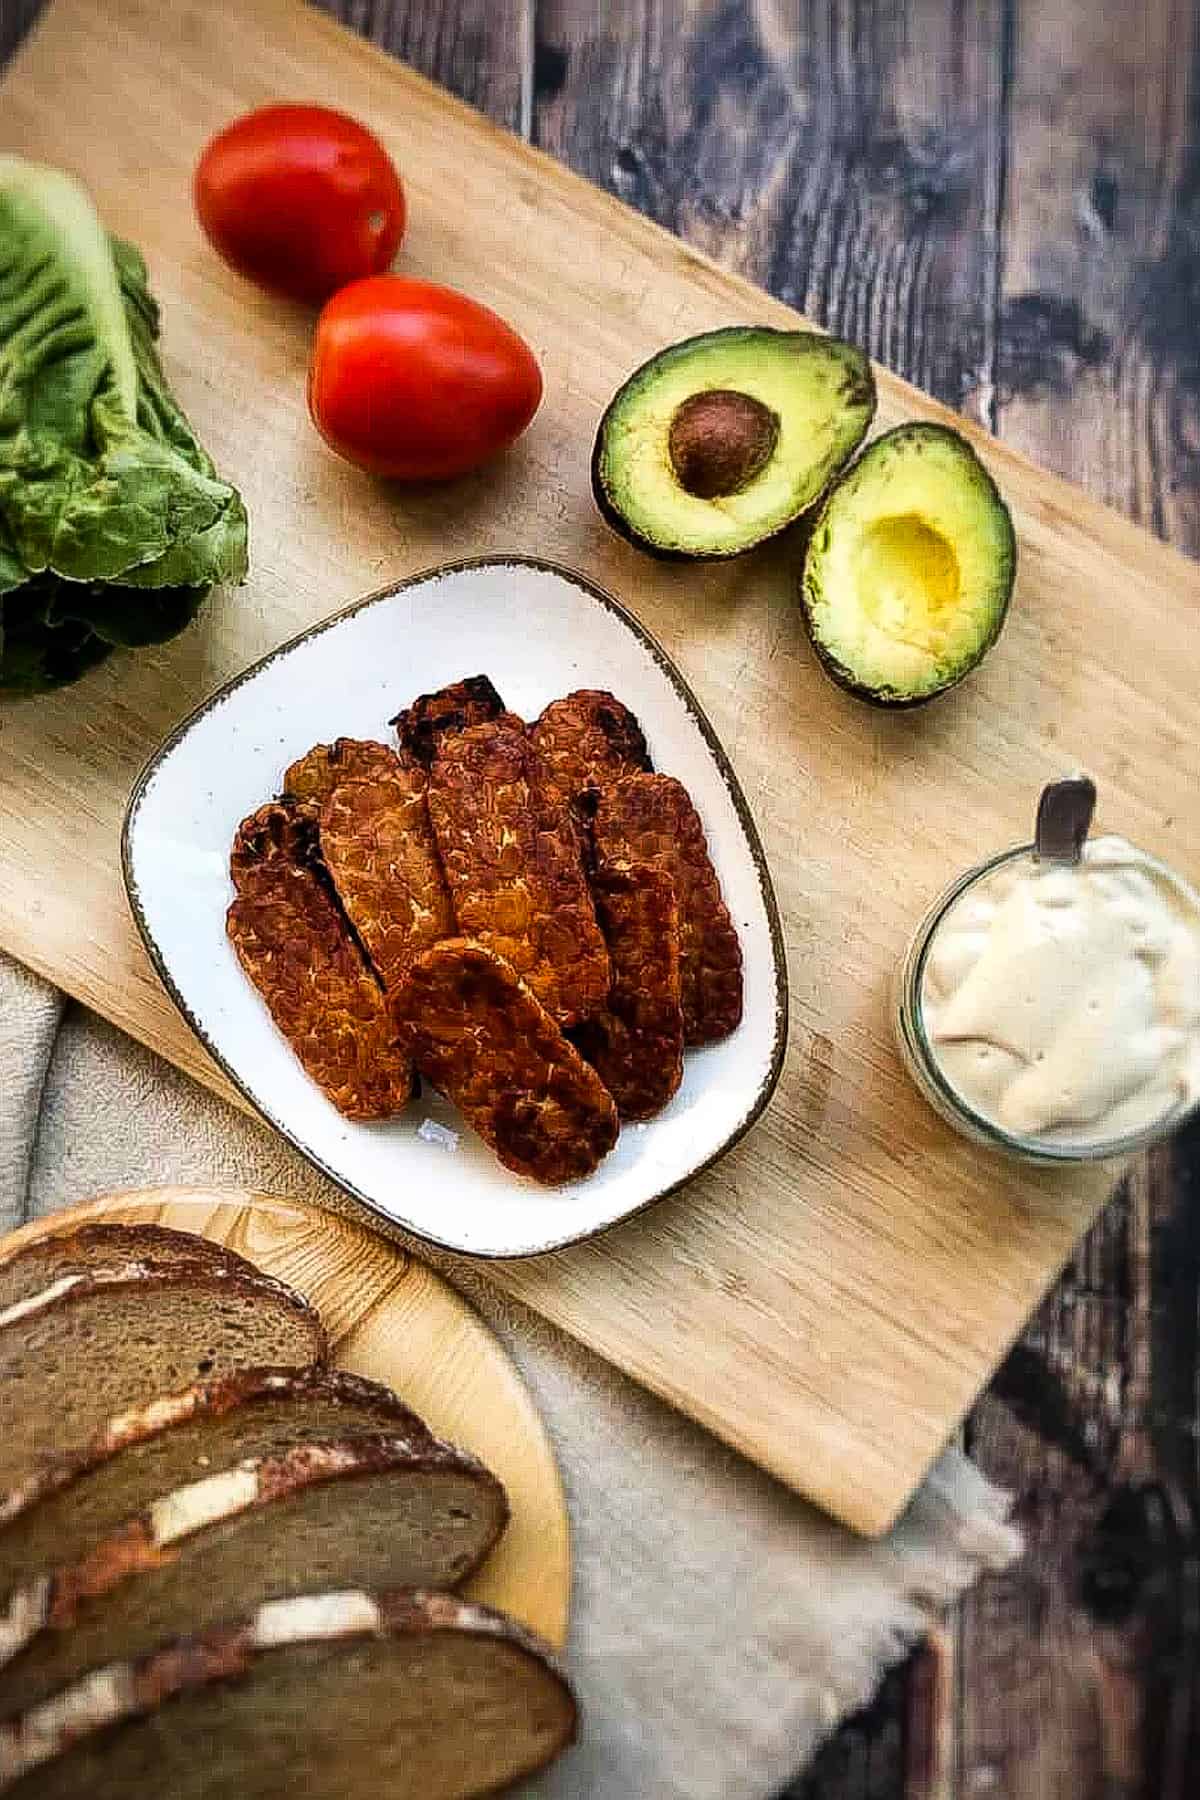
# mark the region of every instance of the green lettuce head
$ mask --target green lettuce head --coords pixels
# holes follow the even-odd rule
[[[216,472],[167,387],[156,349],[158,317],[142,258],[132,246],[107,236],[86,192],[67,174],[0,154],[0,692],[34,693],[73,681],[117,647],[162,643],[186,627],[214,583],[241,581],[247,566],[247,521],[241,497]]]

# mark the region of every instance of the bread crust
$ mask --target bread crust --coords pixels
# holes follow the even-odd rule
[[[328,1350],[324,1327],[316,1309],[292,1287],[255,1267],[221,1269],[209,1261],[180,1261],[168,1265],[131,1261],[110,1270],[102,1269],[65,1276],[51,1283],[42,1295],[32,1296],[0,1311],[0,1347],[6,1333],[52,1307],[75,1306],[102,1292],[130,1286],[144,1293],[155,1287],[185,1289],[190,1292],[207,1289],[215,1301],[234,1284],[244,1290],[252,1289],[283,1303],[303,1323],[313,1342],[312,1364],[323,1364]]]
[[[11,1660],[42,1631],[68,1631],[86,1603],[99,1599],[141,1572],[175,1560],[178,1544],[234,1517],[329,1483],[393,1472],[410,1476],[451,1473],[472,1478],[494,1509],[494,1528],[476,1547],[476,1555],[458,1579],[467,1579],[494,1547],[510,1516],[507,1496],[500,1481],[475,1457],[424,1432],[415,1438],[379,1433],[295,1445],[276,1454],[252,1458],[163,1496],[93,1546],[81,1559],[43,1575],[11,1594],[0,1616],[0,1663]]]
[[[14,1301],[47,1286],[56,1274],[81,1273],[100,1268],[112,1270],[144,1263],[172,1264],[201,1262],[229,1272],[257,1273],[255,1266],[223,1244],[196,1234],[156,1225],[97,1220],[76,1225],[65,1231],[47,1230],[43,1236],[0,1259],[0,1312]]]
[[[49,1496],[59,1493],[124,1450],[147,1442],[191,1421],[207,1419],[217,1421],[252,1403],[332,1401],[392,1414],[394,1433],[415,1443],[422,1439],[434,1441],[424,1421],[389,1389],[369,1379],[319,1365],[308,1368],[249,1368],[160,1397],[113,1416],[80,1451],[61,1453],[0,1495],[0,1529],[7,1527]]]
[[[533,1660],[544,1673],[561,1713],[557,1730],[535,1762],[515,1774],[530,1774],[563,1751],[576,1735],[579,1708],[555,1652],[522,1625],[488,1607],[421,1590],[375,1591],[347,1590],[340,1593],[308,1596],[263,1607],[250,1617],[162,1647],[147,1656],[98,1670],[0,1729],[0,1790],[6,1789],[87,1737],[154,1712],[168,1701],[212,1684],[252,1679],[257,1660],[305,1643],[427,1636],[448,1630],[506,1642],[518,1656]]]

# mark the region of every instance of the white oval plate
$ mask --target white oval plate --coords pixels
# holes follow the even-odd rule
[[[130,904],[151,958],[177,1005],[219,1065],[260,1113],[320,1169],[377,1214],[438,1245],[488,1258],[542,1253],[591,1235],[663,1197],[709,1165],[744,1134],[764,1110],[779,1077],[787,1036],[787,974],[777,908],[761,844],[727,757],[681,674],[628,610],[575,573],[538,561],[506,558],[445,566],[370,597],[283,646],[214,695],[165,742],[137,781],[125,820],[122,857]],[[610,689],[639,716],[656,768],[680,778],[703,818],[714,862],[743,945],[746,1017],[728,1040],[687,1054],[682,1088],[658,1118],[622,1129],[617,1147],[591,1177],[571,1187],[546,1189],[506,1171],[443,1098],[427,1090],[392,1122],[366,1125],[346,1121],[307,1078],[236,959],[225,933],[229,850],[238,822],[277,792],[284,769],[312,745],[341,735],[390,740],[389,720],[416,695],[481,671],[489,675],[512,710],[533,719],[550,700],[582,686]]]

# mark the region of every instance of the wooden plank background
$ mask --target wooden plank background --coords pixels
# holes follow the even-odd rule
[[[867,346],[883,361],[1193,554],[1200,553],[1200,17],[1174,0],[798,0],[325,0],[327,10],[742,273]],[[1200,1373],[1200,1130],[1147,1160],[1103,1215],[968,1422],[968,1446],[991,1475],[1015,1488],[1032,1552],[1014,1573],[984,1584],[939,1639],[892,1680],[870,1713],[846,1726],[792,1793],[809,1800],[1192,1800],[1200,1772],[1200,1463],[1196,1415]],[[38,11],[37,0],[0,0],[0,57]]]

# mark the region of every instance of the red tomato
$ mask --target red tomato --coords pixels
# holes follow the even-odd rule
[[[329,300],[318,319],[309,374],[309,405],[318,432],[339,455],[373,472],[405,481],[441,480],[468,472],[512,443],[533,419],[542,395],[542,373],[529,347],[497,314],[459,292],[422,280],[386,275],[355,282]]]
[[[237,119],[209,142],[199,160],[194,181],[194,199],[201,225],[219,254],[236,270],[270,291],[317,305],[346,283],[387,269],[403,237],[406,215],[404,192],[395,169],[379,141],[360,124],[340,112],[317,105],[279,104],[262,107]]]

